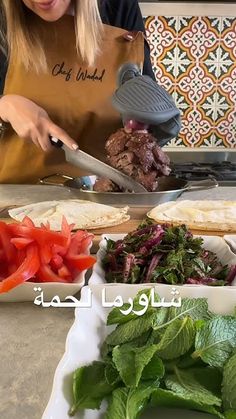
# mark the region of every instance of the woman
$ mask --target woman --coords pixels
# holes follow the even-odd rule
[[[8,129],[4,131],[0,144],[0,183],[35,183],[41,177],[58,172],[75,176],[79,174],[78,169],[66,163],[63,152],[50,145],[49,137],[53,136],[58,138],[73,150],[79,146],[83,150],[101,159],[104,155],[104,140],[121,125],[120,117],[111,106],[110,99],[116,87],[117,72],[123,63],[130,61],[144,67],[144,72],[153,77],[147,44],[144,49],[142,17],[136,0],[101,0],[98,5],[97,0],[17,0],[13,1],[3,0],[2,14],[6,22],[9,59],[3,94],[0,100],[0,117],[3,123],[8,123]],[[2,80],[4,78],[5,61],[1,65]]]

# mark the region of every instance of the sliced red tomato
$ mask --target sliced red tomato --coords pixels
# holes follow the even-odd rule
[[[39,269],[40,263],[37,246],[33,243],[28,246],[26,251],[26,255],[25,259],[21,265],[19,266],[17,270],[8,277],[3,280],[0,284],[0,293],[4,293],[21,284],[32,278],[36,273]]]
[[[18,238],[14,238],[10,239],[11,243],[18,249],[20,250],[25,248],[27,246],[34,241],[33,239],[29,239],[24,237],[16,237]]]

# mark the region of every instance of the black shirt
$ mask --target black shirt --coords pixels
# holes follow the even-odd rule
[[[145,31],[142,17],[140,9],[137,0],[100,0],[99,4],[101,17],[104,24],[108,24],[112,26],[118,27],[132,31]],[[147,41],[145,41],[145,56],[143,73],[150,76],[155,79],[152,69],[150,58],[150,54],[149,47]],[[0,51],[0,94],[2,94],[4,88],[4,84],[7,68],[7,63],[5,58]]]

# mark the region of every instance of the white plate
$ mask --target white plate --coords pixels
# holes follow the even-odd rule
[[[236,265],[236,256],[231,250],[229,246],[223,238],[216,236],[201,236],[203,239],[203,247],[215,253],[221,262],[225,265]],[[107,243],[106,238],[116,241],[124,238],[126,236],[123,234],[107,234],[102,236],[102,240],[100,241],[99,248],[97,255],[97,261],[93,268],[93,272],[88,283],[89,285],[106,283],[105,279],[105,275],[104,271],[102,267],[102,260],[105,256]],[[201,287],[204,289],[210,286],[204,285],[195,285],[187,284],[179,287]],[[236,276],[231,286],[227,286],[223,288],[236,288]],[[198,235],[193,237],[199,237]]]
[[[129,297],[133,298],[140,289],[148,288],[148,285],[121,285],[113,284],[105,285],[101,284],[82,288],[81,301],[87,302],[88,296],[88,289],[92,289],[92,304],[90,308],[77,308],[75,312],[75,321],[67,336],[65,353],[57,368],[54,378],[53,387],[50,399],[43,415],[42,419],[69,419],[68,412],[70,406],[72,381],[72,372],[77,368],[90,363],[95,360],[99,359],[99,349],[106,336],[112,329],[106,326],[106,320],[109,309],[102,307],[102,290],[106,288],[106,301],[114,301],[116,296],[121,295],[124,301],[128,301]],[[233,310],[236,304],[236,290],[229,287],[198,287],[181,287],[180,293],[181,297],[201,297],[205,296],[208,300],[210,310],[220,314],[230,314]],[[159,419],[210,419],[214,416],[197,412],[186,411],[178,409],[156,409],[145,412],[140,419],[153,419],[157,417],[157,410]],[[102,419],[103,416],[102,411],[87,410],[76,415],[75,419]],[[154,287],[161,297],[169,298],[172,286],[160,284]]]
[[[226,242],[230,247],[235,254],[236,252],[236,235],[226,235],[223,237]]]

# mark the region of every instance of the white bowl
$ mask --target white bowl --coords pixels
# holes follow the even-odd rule
[[[226,235],[223,237],[224,239],[230,247],[233,252],[236,253],[236,235]]]
[[[85,283],[85,275],[86,271],[82,271],[74,283],[62,283],[56,282],[40,283],[26,282],[18,286],[7,292],[0,295],[0,302],[27,302],[34,301],[36,296],[39,295],[39,292],[34,290],[36,288],[40,288],[43,293],[43,301],[51,301],[54,296],[58,296],[60,299],[60,301],[64,301],[67,296],[72,296],[76,294],[83,287]]]

